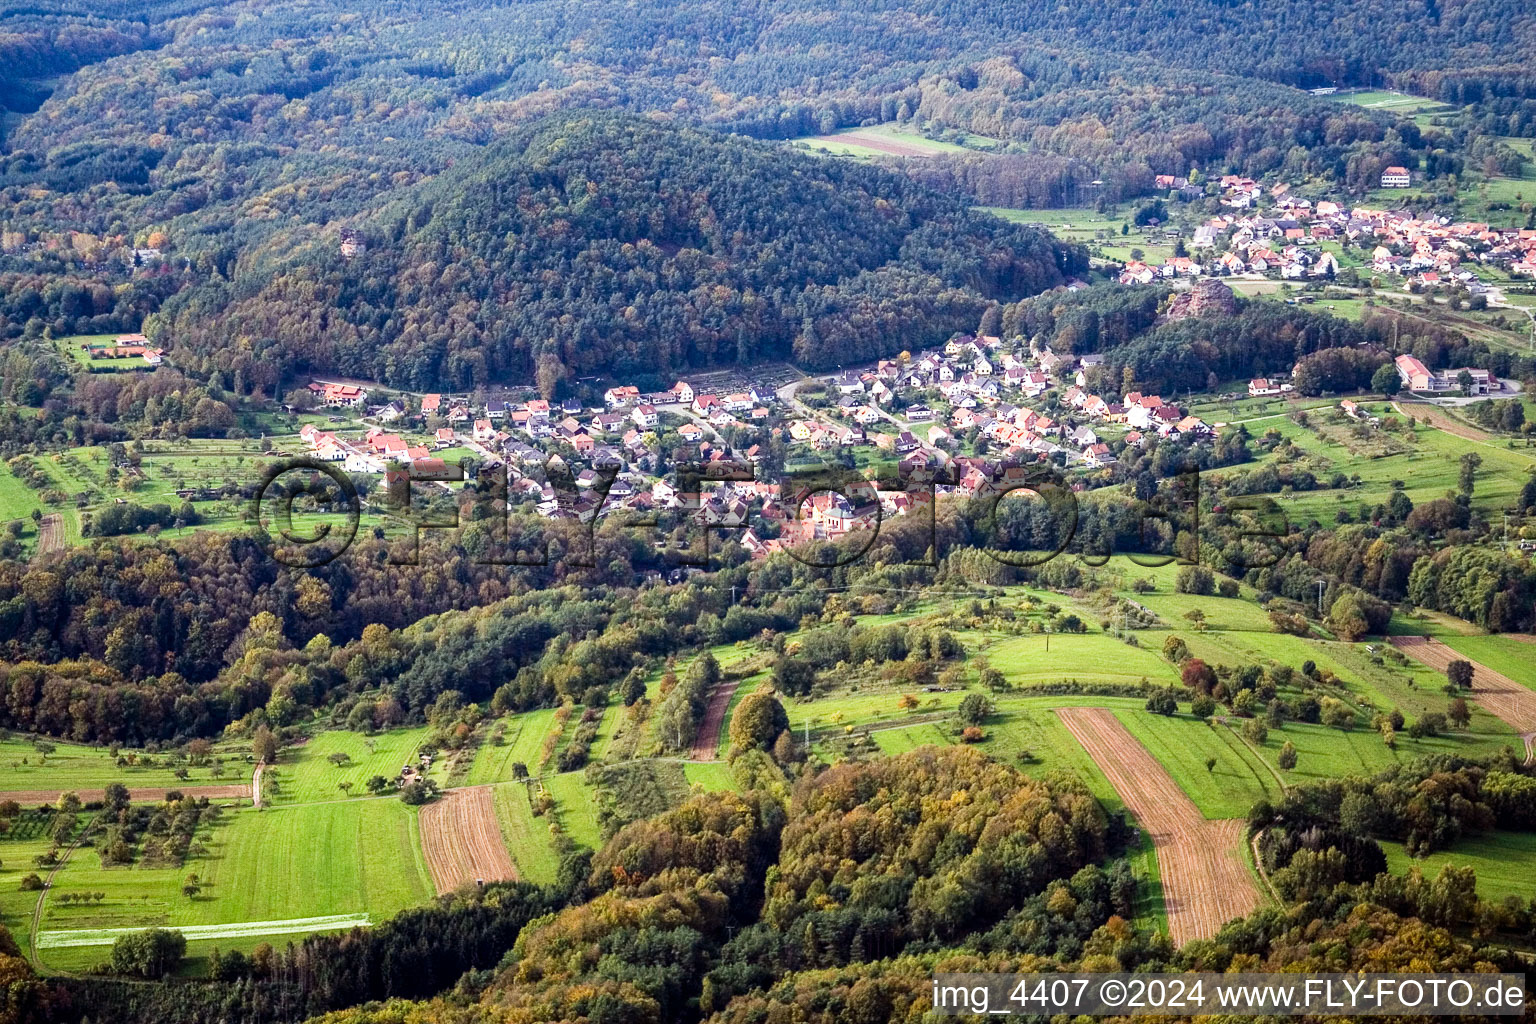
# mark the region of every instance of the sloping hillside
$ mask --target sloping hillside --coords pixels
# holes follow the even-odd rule
[[[664,374],[691,367],[788,355],[809,366],[822,367],[918,347],[975,325],[987,303],[1038,293],[1085,267],[1083,254],[1034,227],[1007,224],[884,170],[807,157],[763,143],[631,117],[589,113],[549,118],[465,160],[428,182],[400,190],[346,228],[283,232],[242,260],[232,280],[207,284],[171,301],[150,330],[174,349],[179,363],[194,365],[233,343],[267,347],[266,356],[298,370],[330,370],[409,387],[457,388],[533,375],[547,392],[561,376],[611,372]],[[343,256],[341,231],[364,242],[365,252]]]

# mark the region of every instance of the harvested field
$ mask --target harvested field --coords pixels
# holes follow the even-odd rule
[[[839,134],[815,136],[814,141],[819,142],[855,146],[897,156],[926,157],[933,155],[933,149],[919,144],[905,142],[880,134],[857,132],[844,132]]]
[[[1239,819],[1207,820],[1159,762],[1131,735],[1108,708],[1062,708],[1057,711],[1063,723],[1094,760],[1152,840],[1158,862],[1171,938],[1178,944],[1214,935],[1225,922],[1247,914],[1261,904],[1263,898],[1243,858],[1245,823]]]
[[[490,785],[446,790],[439,799],[422,807],[419,818],[421,844],[434,885],[439,894],[451,892],[466,882],[511,880],[517,877],[515,866],[503,841],[494,806],[494,790]]]
[[[64,523],[60,514],[56,513],[51,513],[43,516],[39,524],[38,539],[35,556],[39,557],[64,547],[65,537]]]
[[[720,733],[733,696],[740,680],[718,682],[711,692],[705,714],[701,722],[689,755],[690,759],[696,761],[712,761],[717,759]]]
[[[206,797],[210,799],[249,798],[253,791],[246,784],[211,786],[130,787],[130,799],[134,802],[162,802],[168,792],[176,792],[188,797]],[[58,790],[10,790],[0,791],[0,798],[14,801],[23,806],[53,804],[66,792],[73,792],[84,802],[101,801],[104,797],[104,789],[90,789]]]
[[[1443,673],[1453,660],[1468,660],[1474,670],[1471,694],[1481,706],[1520,733],[1525,744],[1528,762],[1536,756],[1536,693],[1513,680],[1465,657],[1449,646],[1435,639],[1416,636],[1395,636],[1387,638],[1395,647],[1429,667]]]
[[[1411,416],[1420,422],[1426,422],[1447,433],[1470,440],[1479,441],[1488,441],[1491,435],[1447,414],[1435,405],[1422,402],[1395,402],[1394,407],[1400,414]]]

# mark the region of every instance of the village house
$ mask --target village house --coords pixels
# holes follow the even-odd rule
[[[360,407],[366,401],[367,393],[365,389],[352,385],[329,383],[311,382],[308,389],[314,394],[323,406],[337,408]]]
[[[1262,397],[1282,394],[1281,385],[1266,378],[1258,378],[1250,381],[1248,388],[1249,397]]]
[[[840,375],[835,381],[835,386],[838,392],[845,395],[856,394],[863,394],[866,390],[864,382],[858,374],[851,372]]]
[[[1407,188],[1411,186],[1411,176],[1406,167],[1394,165],[1384,169],[1380,181],[1382,188]]]
[[[637,387],[632,385],[624,385],[609,388],[604,394],[604,402],[610,409],[617,408],[639,401],[639,391]]]

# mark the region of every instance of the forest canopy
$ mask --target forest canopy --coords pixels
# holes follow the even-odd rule
[[[491,146],[352,222],[368,251],[346,260],[327,231],[290,250],[269,246],[242,260],[235,276],[178,294],[150,324],[150,333],[173,344],[179,365],[213,361],[231,343],[255,348],[266,365],[339,372],[409,388],[467,388],[494,380],[534,378],[547,394],[567,375],[672,371],[785,356],[817,369],[929,345],[975,324],[989,303],[1033,295],[1087,269],[1084,252],[1031,226],[1008,224],[886,170],[804,156],[769,145],[623,115],[585,113],[550,117]]]

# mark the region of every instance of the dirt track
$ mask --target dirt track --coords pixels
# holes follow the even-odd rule
[[[1475,441],[1488,441],[1491,435],[1450,416],[1432,404],[1420,402],[1400,402],[1394,402],[1394,407],[1399,413],[1430,424],[1452,435]]]
[[[238,798],[249,798],[252,790],[245,784],[216,786],[129,787],[130,797],[133,802],[149,802],[162,801],[168,792],[178,792],[188,797],[207,797],[211,799]],[[51,790],[0,791],[0,800],[12,800],[24,806],[55,803],[64,792],[74,792],[84,802],[101,801],[104,797],[104,789]]]
[[[436,800],[422,807],[419,820],[422,847],[435,888],[439,894],[451,892],[466,882],[482,881],[486,882],[517,879],[516,870],[502,837],[495,813],[493,788],[488,785],[447,790]]]
[[[38,538],[35,557],[39,557],[64,547],[64,527],[61,515],[57,513],[51,513],[42,517],[39,523]]]
[[[690,751],[689,759],[696,761],[712,761],[717,759],[719,740],[724,720],[739,681],[724,681],[716,684],[711,692],[709,702]]]
[[[1154,843],[1171,937],[1177,945],[1214,935],[1227,920],[1246,915],[1263,901],[1242,854],[1246,824],[1240,819],[1207,820],[1157,760],[1118,721],[1111,710],[1099,708],[1061,708],[1058,712],[1064,724],[1099,766]]]
[[[1536,692],[1462,655],[1440,641],[1417,636],[1397,636],[1388,638],[1393,646],[1429,667],[1443,673],[1453,660],[1466,660],[1474,666],[1473,683],[1470,693],[1481,706],[1520,733],[1526,748],[1528,762],[1536,753]]]

